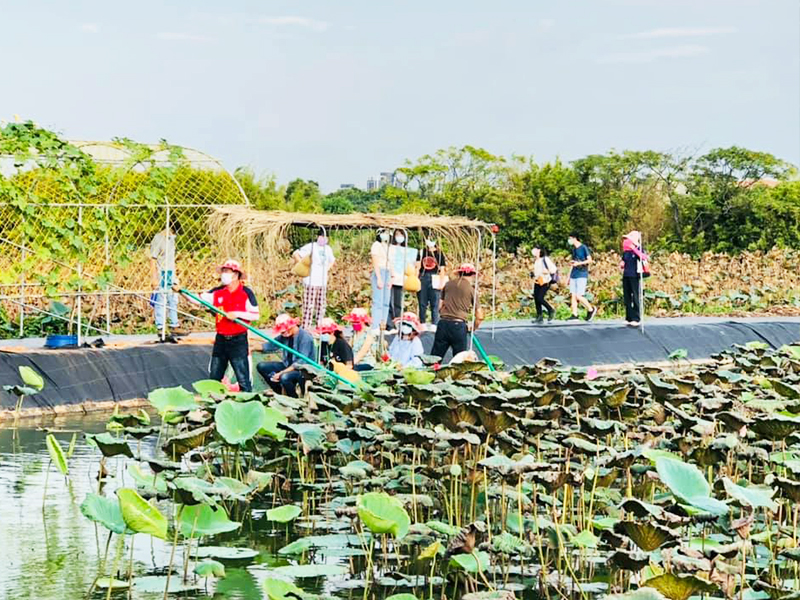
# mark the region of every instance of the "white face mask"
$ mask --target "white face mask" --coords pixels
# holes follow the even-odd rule
[[[381,233],[380,236],[380,240],[385,243],[389,241],[390,237],[388,233]]]
[[[436,244],[436,242],[431,240],[427,240],[426,242],[426,246],[430,249],[431,249],[435,248]]]
[[[234,278],[234,277],[233,273],[229,272],[225,272],[220,275],[220,280],[223,285],[228,285],[232,283]]]
[[[411,334],[413,330],[413,328],[409,325],[402,325],[400,331],[403,336],[407,336]]]
[[[335,340],[335,335],[333,334],[328,334],[326,338],[327,343],[329,344],[333,344]]]
[[[400,235],[396,235],[395,238],[396,243],[401,244],[403,243],[405,239],[404,236]]]

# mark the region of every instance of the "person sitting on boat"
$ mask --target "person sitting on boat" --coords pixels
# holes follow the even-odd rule
[[[390,345],[388,350],[389,358],[403,368],[411,367],[420,369],[423,365],[420,358],[424,353],[424,349],[420,339],[421,327],[418,317],[415,313],[407,312],[400,317],[394,320],[395,327],[398,331]]]
[[[322,363],[330,369],[333,369],[333,360],[351,368],[353,367],[353,350],[349,343],[344,339],[342,327],[336,323],[333,319],[325,317],[320,320],[315,333],[320,336],[321,344],[321,351]]]
[[[359,371],[365,371],[374,370],[376,363],[376,357],[378,353],[378,337],[369,327],[371,323],[371,319],[368,311],[363,308],[353,308],[349,314],[344,317],[344,320],[350,323],[353,330],[353,335],[351,339],[352,348],[354,353],[354,370]]]

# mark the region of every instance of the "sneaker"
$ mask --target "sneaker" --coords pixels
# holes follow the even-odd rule
[[[634,328],[639,327],[640,323],[637,321],[631,321],[627,323],[627,326]]]
[[[571,321],[576,321],[580,320],[579,316],[577,315],[572,315],[566,320]]]
[[[597,308],[595,307],[589,312],[588,312],[585,318],[586,321],[589,322],[593,320],[597,312]]]
[[[170,326],[169,330],[173,335],[178,336],[185,336],[189,334],[189,331],[185,329],[178,325],[179,326]]]
[[[555,318],[555,314],[554,312],[550,312],[547,321],[548,323],[552,323],[553,322]]]
[[[539,325],[543,324],[544,321],[542,316],[538,316],[534,321],[534,324]]]

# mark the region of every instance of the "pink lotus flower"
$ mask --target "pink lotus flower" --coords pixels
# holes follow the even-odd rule
[[[598,378],[599,377],[599,373],[597,369],[593,367],[592,367],[587,370],[587,374],[586,376],[587,380],[591,381]]]

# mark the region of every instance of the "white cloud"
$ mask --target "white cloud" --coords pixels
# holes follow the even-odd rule
[[[649,63],[662,58],[690,58],[704,55],[710,51],[709,47],[698,45],[682,45],[645,51],[616,53],[598,57],[597,62],[606,64],[619,63],[640,64]]]
[[[267,16],[258,18],[258,22],[262,24],[276,26],[283,26],[307,28],[318,32],[322,32],[328,29],[330,24],[326,22],[299,16],[292,16]]]
[[[168,41],[180,41],[203,42],[207,42],[212,41],[212,38],[183,32],[160,32],[156,34],[157,39]]]
[[[99,32],[100,28],[97,23],[83,23],[80,27],[81,31],[85,33],[95,34]]]
[[[667,38],[690,37],[703,37],[716,35],[737,33],[738,28],[730,26],[718,26],[714,27],[691,27],[659,28],[655,29],[622,36],[627,39],[656,39]]]

